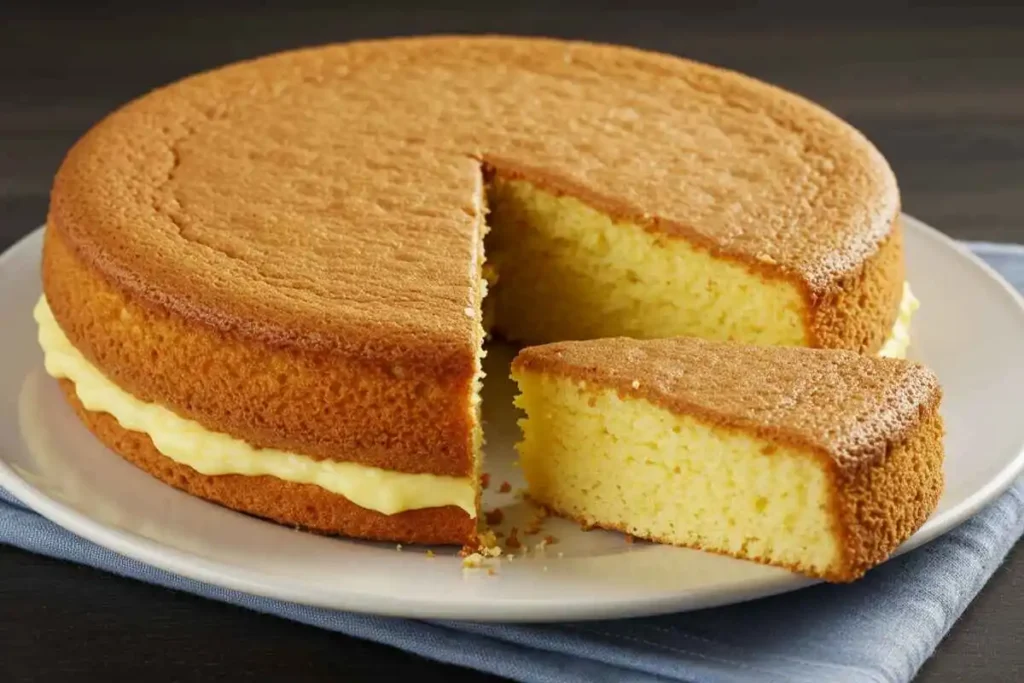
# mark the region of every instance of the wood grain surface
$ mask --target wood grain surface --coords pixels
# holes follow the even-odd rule
[[[928,9],[846,2],[834,7],[792,3],[680,3],[675,10],[644,8],[641,4],[530,2],[427,9],[425,3],[350,3],[330,10],[236,3],[180,2],[164,5],[86,3],[63,10],[35,3],[0,11],[0,250],[40,224],[45,216],[50,180],[67,147],[105,112],[151,88],[195,71],[285,48],[362,37],[431,32],[492,32],[542,34],[619,42],[681,54],[745,71],[813,98],[861,128],[890,159],[900,181],[906,211],[959,238],[1024,242],[1024,11],[948,6]],[[440,679],[454,681],[495,679],[425,661],[399,651],[6,548],[0,546],[0,681],[146,680],[151,681],[343,680]],[[921,672],[919,681],[1024,681],[1024,554],[1018,547]]]

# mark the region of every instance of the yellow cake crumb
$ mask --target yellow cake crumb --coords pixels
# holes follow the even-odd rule
[[[479,553],[472,553],[463,558],[462,563],[462,568],[474,569],[482,567],[484,562],[484,556]]]
[[[489,529],[482,531],[478,534],[478,547],[483,548],[488,548],[495,547],[497,543],[495,532]]]

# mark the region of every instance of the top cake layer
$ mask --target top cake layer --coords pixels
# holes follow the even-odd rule
[[[580,342],[564,342],[523,349],[513,363],[513,372],[544,372],[614,389],[623,395],[642,398],[680,414],[694,415],[714,424],[738,429],[792,446],[808,448],[832,458],[841,471],[855,471],[859,465],[880,460],[918,426],[923,414],[935,409],[942,393],[934,373],[919,364],[903,360],[865,356],[850,351],[735,345],[690,338],[643,341],[617,338]]]
[[[479,237],[483,228],[482,165],[576,198],[658,234],[682,237],[720,257],[748,264],[766,276],[796,281],[814,305],[842,288],[890,235],[899,208],[896,181],[881,155],[853,128],[801,98],[737,74],[681,59],[624,48],[538,39],[426,38],[362,42],[287,53],[206,73],[149,94],[106,118],[73,148],[56,178],[48,222],[84,262],[128,296],[215,328],[268,342],[381,360],[465,368],[477,342]]]

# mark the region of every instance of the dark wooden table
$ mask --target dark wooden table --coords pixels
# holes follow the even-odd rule
[[[546,34],[627,43],[681,54],[742,70],[815,98],[865,131],[890,159],[901,181],[905,210],[958,237],[1024,242],[1024,15],[1020,11],[951,8],[927,11],[892,8],[871,16],[856,3],[811,14],[795,9],[715,8],[721,3],[703,3],[683,11],[574,8],[552,1],[545,5],[477,3],[473,9],[429,10],[383,2],[330,11],[212,8],[210,4],[178,2],[161,11],[132,5],[59,14],[39,9],[3,10],[0,29],[0,249],[43,222],[51,176],[68,146],[94,121],[120,103],[148,89],[200,69],[285,48],[358,37],[445,31]],[[427,662],[399,651],[0,547],[0,681],[74,681],[89,678],[159,681],[212,680],[368,680],[415,676],[451,680],[485,680],[484,676]],[[1024,681],[1024,554],[1018,549],[1009,559],[921,672],[919,681]]]

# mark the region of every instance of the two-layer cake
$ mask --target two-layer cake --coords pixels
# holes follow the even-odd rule
[[[485,321],[507,339],[529,343],[625,336],[636,338],[694,336],[769,346],[801,346],[901,355],[914,298],[905,287],[897,184],[882,155],[854,128],[806,100],[741,75],[683,59],[620,47],[541,39],[440,37],[360,42],[285,53],[201,74],[141,97],[100,122],[70,150],[54,183],[43,257],[44,296],[36,310],[46,361],[84,422],[115,451],[169,484],[241,511],[320,531],[405,542],[472,543],[477,533],[481,435],[478,400]]]

